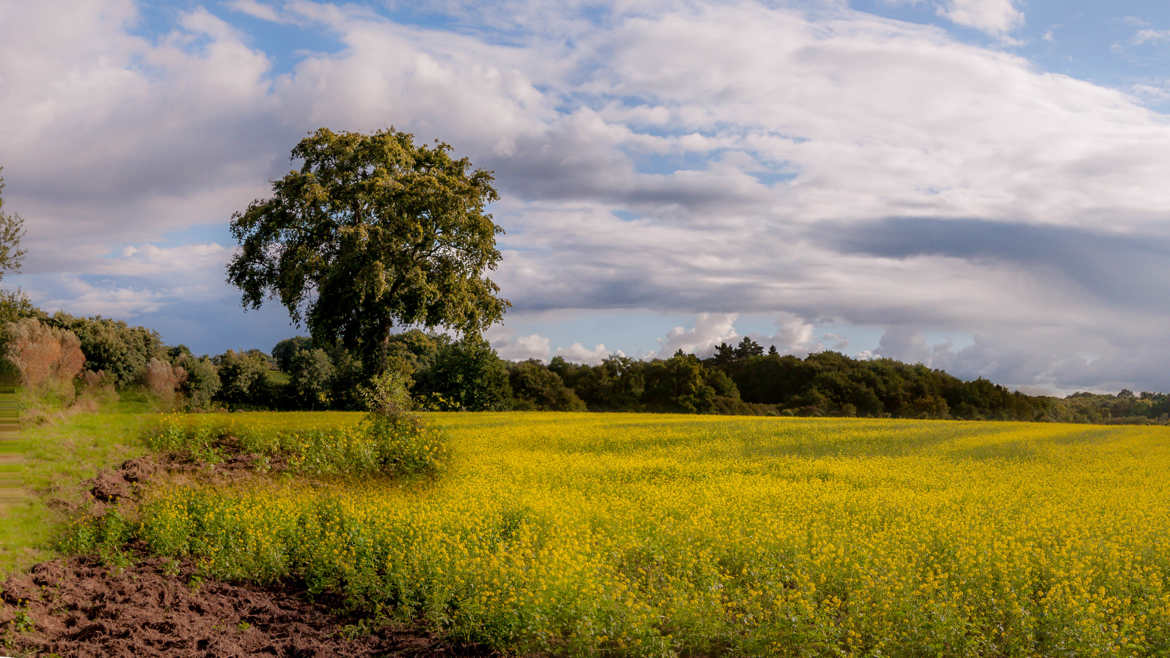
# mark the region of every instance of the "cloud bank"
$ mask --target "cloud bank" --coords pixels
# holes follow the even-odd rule
[[[495,174],[504,200],[492,210],[504,229],[502,268],[495,274],[518,317],[558,309],[614,315],[638,309],[694,316],[696,324],[663,332],[659,351],[702,350],[734,337],[737,313],[779,317],[771,343],[793,352],[844,344],[818,329],[830,325],[881,326],[886,335],[874,351],[1016,386],[1064,388],[1124,386],[1170,390],[1170,376],[1149,365],[1170,358],[1170,342],[1158,331],[1170,314],[1159,275],[1168,261],[1170,124],[1134,94],[1043,70],[997,45],[972,46],[941,27],[896,21],[833,4],[787,7],[745,2],[644,5],[564,3],[554,10],[522,2],[457,9],[446,3],[379,8],[311,2],[242,0],[148,16],[142,6],[123,2],[11,5],[1,8],[0,125],[7,205],[29,219],[27,274],[21,281],[40,302],[79,311],[155,318],[193,298],[207,310],[202,330],[214,333],[237,308],[235,294],[221,283],[230,244],[197,240],[174,245],[174,233],[225,221],[290,167],[286,155],[296,140],[319,125],[361,131],[392,126],[446,141]],[[953,23],[1005,38],[1025,22],[1022,5],[1005,0],[947,0],[931,6]],[[540,333],[496,336],[505,356],[596,360],[622,345],[554,344]],[[288,34],[325,35],[336,48],[275,51],[253,32],[257,23]],[[922,344],[929,331],[965,332],[975,341],[962,349]]]

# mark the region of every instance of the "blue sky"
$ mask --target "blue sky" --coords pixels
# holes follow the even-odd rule
[[[426,140],[440,138],[495,173],[502,200],[493,207],[505,260],[493,275],[514,307],[489,337],[504,357],[593,361],[613,352],[642,357],[681,349],[702,353],[746,335],[796,355],[829,348],[860,356],[891,356],[1036,391],[1170,389],[1167,287],[1162,274],[1170,262],[1170,4],[998,0],[890,0],[762,2],[382,2],[249,1],[114,2],[16,3],[0,8],[0,37],[9,45],[0,63],[0,159],[6,181],[5,207],[26,217],[28,256],[23,273],[6,278],[46,308],[113,317],[157,328],[166,340],[208,353],[271,345],[298,332],[278,305],[245,314],[222,272],[233,248],[226,221],[290,167],[288,152],[298,139],[316,127],[368,131],[393,125]]]

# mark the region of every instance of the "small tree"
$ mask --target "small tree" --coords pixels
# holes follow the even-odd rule
[[[19,246],[25,234],[24,219],[17,214],[3,213],[3,198],[0,194],[0,278],[7,272],[18,272],[26,251]],[[3,177],[0,175],[0,193],[2,193],[4,186]]]
[[[209,407],[213,398],[220,389],[221,383],[217,369],[211,359],[205,356],[197,357],[190,355],[184,355],[179,358],[177,365],[185,371],[186,377],[179,388],[187,399],[187,403],[191,408],[200,409]]]
[[[490,171],[472,170],[469,160],[452,158],[449,144],[416,145],[412,135],[390,129],[367,135],[354,132],[336,133],[322,127],[293,148],[292,158],[302,160],[302,167],[273,183],[273,197],[255,201],[232,217],[231,232],[242,247],[227,267],[228,281],[242,289],[244,306],[258,309],[267,297],[278,297],[295,321],[306,323],[316,345],[325,346],[337,341],[357,352],[370,374],[383,370],[391,329],[397,324],[452,328],[466,334],[477,333],[500,320],[508,302],[498,297],[498,286],[485,276],[500,260],[494,237],[502,231],[484,209],[498,198]]]
[[[311,349],[312,341],[308,337],[300,336],[281,340],[272,349],[271,354],[276,363],[277,367],[283,372],[290,373],[292,368],[292,363],[294,358],[298,352],[304,349]]]
[[[320,348],[298,350],[291,358],[289,367],[290,385],[297,407],[316,409],[328,407],[331,401],[330,388],[336,375],[336,370],[328,354]]]

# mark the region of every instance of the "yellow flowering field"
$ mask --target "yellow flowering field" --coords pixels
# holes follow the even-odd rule
[[[428,625],[440,632],[514,653],[614,654],[953,655],[1150,654],[1170,649],[1170,428],[943,421],[714,417],[647,414],[463,413],[425,415],[449,440],[450,464],[438,479],[332,478],[275,477],[232,486],[174,485],[149,491],[135,532],[160,555],[190,556],[212,576],[265,582],[294,577],[314,590],[338,593],[362,612]],[[353,428],[359,413],[240,413],[229,420],[253,428]]]

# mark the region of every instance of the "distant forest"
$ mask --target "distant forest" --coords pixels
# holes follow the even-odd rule
[[[854,359],[831,350],[800,357],[780,354],[745,337],[736,345],[719,344],[709,359],[679,352],[669,358],[640,360],[614,355],[595,365],[576,364],[556,356],[548,364],[535,360],[512,362],[502,360],[484,339],[475,336],[461,339],[414,330],[391,335],[379,354],[380,363],[367,363],[338,345],[318,345],[303,336],[280,341],[269,353],[257,350],[198,357],[184,346],[166,346],[156,331],[105,318],[47,314],[28,304],[3,304],[7,334],[26,342],[49,339],[78,346],[85,359],[80,371],[71,376],[74,384],[118,390],[143,390],[185,408],[272,409],[360,409],[369,373],[389,371],[405,383],[417,408],[429,410],[594,410],[802,416],[844,416],[1121,423],[1165,423],[1170,415],[1170,396],[1162,393],[1075,394],[1062,398],[1022,394],[983,379],[964,381],[942,371],[889,359]],[[43,347],[9,344],[7,353],[49,354]],[[31,372],[52,372],[60,366],[33,363]],[[10,329],[23,321],[21,332]]]

